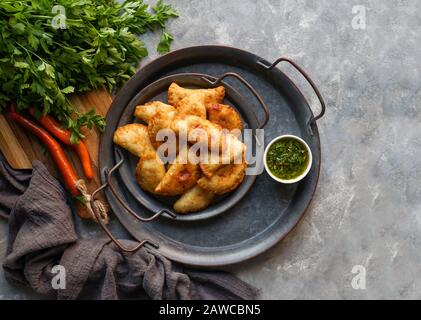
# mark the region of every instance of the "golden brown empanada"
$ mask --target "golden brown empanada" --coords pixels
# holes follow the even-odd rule
[[[158,149],[159,147],[164,141],[158,141],[157,138],[157,134],[162,130],[166,129],[170,129],[172,121],[176,114],[176,112],[174,111],[168,111],[160,110],[158,109],[155,114],[153,118],[149,121],[148,128],[148,132],[150,140],[155,149]]]
[[[183,133],[187,134],[190,142],[195,143],[201,143],[205,144],[209,148],[213,147],[211,146],[212,140],[217,148],[220,145],[221,127],[220,127],[205,119],[203,119],[197,116],[189,115],[185,116],[181,115],[174,118],[171,127],[177,134]]]
[[[198,180],[197,184],[203,189],[207,191],[218,195],[230,192],[236,189],[244,179],[246,168],[247,166],[245,161],[240,164],[232,164],[226,165],[221,168],[214,174],[210,178],[203,176]]]
[[[176,106],[178,116],[179,115],[192,115],[197,116],[201,118],[206,119],[205,94],[201,93],[196,93],[186,97],[181,100],[180,100]]]
[[[178,213],[187,213],[196,212],[204,209],[209,206],[212,201],[215,195],[205,190],[196,185],[190,189],[181,196],[174,204],[173,209]]]
[[[149,138],[148,131],[147,127],[145,125],[132,123],[134,124],[128,124],[118,128],[114,133],[113,142],[122,147],[140,158],[142,154],[155,151],[153,147]]]
[[[213,176],[220,168],[224,166],[224,165],[220,163],[210,164],[201,164],[203,163],[199,164],[201,170],[204,175],[209,178]]]
[[[176,109],[172,106],[159,101],[152,101],[146,103],[142,105],[137,106],[135,110],[134,115],[143,121],[147,123],[154,117],[158,109],[159,110],[166,112],[172,112]]]
[[[210,177],[219,169],[223,166],[219,152],[218,153],[214,152],[209,152],[208,154],[207,163],[200,163],[199,165],[202,172],[206,177]]]
[[[174,106],[178,104],[179,101],[188,96],[199,92],[205,94],[205,104],[212,103],[219,103],[223,101],[225,94],[225,87],[221,86],[215,88],[207,89],[189,89],[181,87],[176,83],[174,81],[170,86],[168,90],[168,103]]]
[[[155,190],[157,193],[170,196],[178,195],[182,194],[194,186],[199,178],[200,174],[199,166],[196,164],[189,163],[187,159],[187,153],[184,151],[180,151],[180,152],[175,161],[175,162],[170,165],[168,170],[163,178]]]
[[[207,110],[208,120],[230,131],[235,129],[242,130],[243,128],[243,123],[241,118],[237,111],[231,106],[218,103],[211,103],[206,106]]]
[[[165,175],[165,167],[161,159],[157,156],[156,152],[150,152],[142,155],[137,164],[135,173],[137,181],[143,190],[153,193],[155,193],[155,189],[158,185]]]

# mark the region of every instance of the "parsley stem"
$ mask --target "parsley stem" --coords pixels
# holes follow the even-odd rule
[[[17,42],[16,44],[18,45],[28,53],[30,53],[35,56],[42,61],[42,62],[47,63],[44,59],[31,50],[23,46],[19,43]]]
[[[31,14],[33,15],[27,15],[30,17],[39,18],[52,19],[55,17],[53,16],[39,15],[35,15]],[[77,22],[83,22],[83,20],[81,19],[75,19],[67,18],[66,16],[66,21]]]

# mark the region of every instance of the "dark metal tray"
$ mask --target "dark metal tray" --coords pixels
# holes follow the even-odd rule
[[[127,188],[124,174],[113,175],[114,194],[107,189],[105,193],[111,209],[129,232],[138,240],[148,239],[159,245],[159,252],[170,259],[190,265],[207,267],[227,265],[240,262],[255,256],[271,247],[284,237],[298,222],[305,212],[314,194],[318,180],[321,160],[319,135],[316,122],[324,113],[324,103],[317,89],[302,69],[288,59],[280,59],[273,64],[251,53],[236,48],[221,46],[197,46],[174,51],[153,61],[139,70],[120,91],[107,114],[107,128],[101,139],[100,152],[100,166],[102,183],[107,183],[107,170],[115,166],[119,159],[112,141],[113,133],[120,124],[130,122],[122,117],[127,116],[127,108],[133,108],[133,98],[148,85],[159,79],[170,75],[182,73],[197,73],[211,75],[216,77],[227,72],[236,72],[248,81],[263,98],[270,111],[270,120],[265,129],[265,142],[281,134],[294,134],[302,137],[310,146],[313,156],[313,165],[307,177],[298,184],[290,185],[282,185],[274,181],[264,172],[258,176],[254,184],[245,197],[223,214],[201,221],[181,221],[161,218],[147,223],[138,220],[128,213],[115,196],[123,199],[127,207],[145,217],[151,215]],[[289,62],[307,78],[319,97],[322,107],[321,113],[315,118],[305,99],[299,90],[289,78],[274,65],[283,61]],[[241,96],[248,101],[254,110],[258,110],[257,103],[247,88],[242,86],[234,79],[225,79],[226,83],[236,89]]]

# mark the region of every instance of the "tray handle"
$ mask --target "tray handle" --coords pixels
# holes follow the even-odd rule
[[[119,249],[125,252],[134,252],[138,250],[146,244],[149,244],[155,248],[159,249],[159,245],[147,239],[142,240],[132,247],[128,247],[120,242],[112,233],[108,228],[101,218],[100,214],[97,210],[95,203],[96,195],[108,186],[108,183],[105,183],[93,192],[91,197],[90,204],[93,212],[95,216],[96,220],[100,225],[103,230]]]
[[[144,218],[138,215],[135,211],[130,208],[124,200],[118,194],[115,188],[111,178],[113,173],[122,165],[124,161],[124,157],[120,149],[117,148],[116,151],[118,161],[116,165],[112,168],[108,170],[108,168],[103,168],[106,179],[106,183],[108,187],[109,185],[110,190],[114,196],[131,215],[138,220],[144,222],[149,222],[154,220],[164,214],[168,214],[171,217],[175,219],[177,217],[175,213],[168,209],[162,209],[157,212],[153,215],[147,218]]]
[[[227,78],[228,77],[233,77],[237,79],[244,84],[255,97],[259,102],[261,106],[265,116],[264,120],[261,124],[255,112],[254,114],[259,125],[258,129],[262,129],[267,123],[269,120],[269,112],[268,108],[264,102],[262,98],[254,88],[242,77],[238,74],[233,72],[227,72],[215,80],[212,80],[206,77],[202,77],[203,81],[204,80],[213,86],[215,86],[221,83],[223,79]]]
[[[325,102],[319,90],[314,82],[306,72],[295,62],[288,58],[284,57],[280,57],[271,64],[269,65],[262,60],[256,62],[260,65],[266,70],[270,70],[277,66],[281,62],[286,62],[293,66],[308,82],[314,91],[321,105],[321,109],[320,113],[316,116],[312,115],[307,124],[309,129],[310,133],[313,134],[311,127],[319,119],[325,114],[326,107]]]
[[[146,244],[149,244],[156,248],[159,248],[159,245],[147,239],[140,241],[138,244],[131,248],[129,248],[116,239],[111,232],[100,218],[100,214],[97,210],[95,203],[96,197],[98,193],[109,187],[111,192],[120,204],[135,218],[140,221],[145,222],[149,222],[154,220],[166,213],[175,219],[176,215],[172,211],[165,209],[160,210],[153,215],[147,218],[140,217],[136,212],[129,207],[126,203],[116,192],[111,178],[113,173],[122,165],[124,161],[124,157],[122,156],[121,151],[117,148],[117,153],[119,160],[115,166],[110,169],[104,167],[104,173],[106,178],[106,182],[98,188],[92,193],[90,201],[90,205],[97,221],[98,221],[100,225],[103,230],[109,237],[122,251],[131,252],[136,251]]]

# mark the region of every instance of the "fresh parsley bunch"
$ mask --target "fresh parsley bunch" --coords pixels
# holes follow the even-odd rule
[[[178,16],[174,9],[160,0],[151,9],[142,1],[126,0],[120,3],[114,0],[0,0],[0,112],[11,102],[16,102],[18,111],[22,111],[32,105],[36,106],[38,113],[52,114],[61,122],[64,127],[73,130],[72,141],[76,142],[83,135],[80,129],[84,126],[91,128],[95,126],[102,132],[105,127],[105,120],[93,111],[83,114],[76,111],[69,101],[67,95],[74,92],[79,93],[103,86],[107,87],[110,91],[119,86],[132,76],[135,72],[140,60],[148,54],[146,47],[137,36],[151,30],[162,29],[161,41],[156,49],[161,53],[168,51],[173,37],[165,31],[165,24],[169,18]],[[58,4],[65,9],[64,29],[56,29],[52,23],[57,14],[53,9]]]

